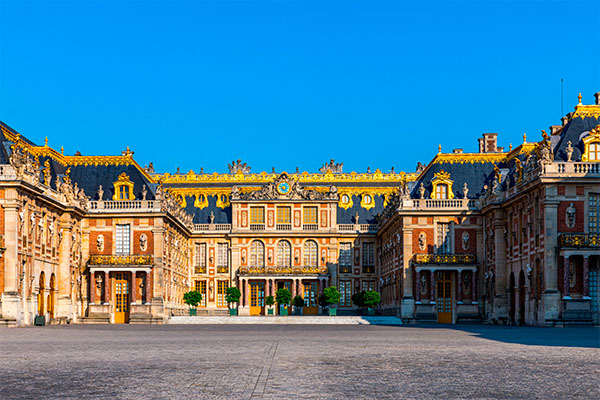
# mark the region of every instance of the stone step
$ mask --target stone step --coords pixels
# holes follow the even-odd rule
[[[167,322],[170,324],[302,324],[325,325],[333,324],[336,325],[403,325],[400,318],[389,316],[336,316],[332,317],[328,316],[174,316]]]
[[[16,319],[2,318],[0,318],[0,326],[4,326],[15,327],[16,325]]]

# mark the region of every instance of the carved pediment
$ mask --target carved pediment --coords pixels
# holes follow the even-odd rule
[[[337,187],[331,186],[328,192],[319,192],[315,190],[308,190],[299,184],[297,180],[291,178],[286,173],[282,173],[272,182],[266,184],[260,190],[244,193],[240,193],[237,186],[232,187],[231,198],[234,200],[275,200],[279,199],[302,200],[338,200],[338,194]]]

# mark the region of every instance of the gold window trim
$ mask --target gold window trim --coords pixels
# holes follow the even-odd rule
[[[134,183],[130,181],[128,176],[123,172],[119,176],[117,181],[113,182],[114,188],[113,200],[117,201],[122,200],[134,200],[135,198],[133,191]],[[119,199],[120,188],[124,186],[127,186],[128,199]]]
[[[346,210],[352,207],[353,205],[352,193],[341,193],[339,197],[339,204],[338,202],[339,207],[344,209]],[[349,199],[348,202],[343,202],[343,199],[344,195],[347,195]]]
[[[448,195],[447,199],[454,199],[454,194],[452,190],[453,181],[450,178],[450,174],[442,170],[438,173],[434,174],[434,178],[431,180],[432,186],[432,190],[430,196],[432,199],[436,199],[437,186],[442,185],[447,185],[447,189],[448,189],[447,193]]]
[[[223,209],[230,206],[230,202],[229,197],[227,194],[222,193],[216,195],[217,199],[216,202],[216,206],[222,209]],[[224,196],[224,201],[223,199]]]
[[[370,193],[363,193],[361,196],[361,201],[360,206],[363,208],[368,210],[374,207],[375,207],[375,196]],[[371,201],[368,203],[365,202],[366,196],[369,196]]]
[[[208,205],[208,196],[205,194],[197,193],[195,196],[194,207],[198,208],[199,209],[203,209],[207,207]]]
[[[589,152],[591,143],[596,143],[600,145],[600,125],[598,125],[590,131],[589,135],[583,138],[582,141],[584,145],[584,152],[582,156],[582,161],[585,162],[591,161],[589,159]],[[600,160],[595,160],[591,162],[596,162]]]

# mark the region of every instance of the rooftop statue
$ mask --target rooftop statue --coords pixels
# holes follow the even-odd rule
[[[325,173],[329,170],[333,173],[342,173],[343,167],[343,163],[335,163],[334,159],[330,159],[330,160],[329,164],[325,163],[319,170],[319,172],[324,173]]]
[[[232,161],[232,163],[228,165],[229,172],[233,174],[234,173],[238,173],[236,172],[240,171],[243,173],[249,173],[251,168],[251,167],[246,164],[248,163],[241,163],[241,159],[236,160],[238,161]]]

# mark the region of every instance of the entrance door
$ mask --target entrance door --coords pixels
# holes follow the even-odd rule
[[[265,282],[251,281],[250,284],[250,315],[263,315],[264,313]]]
[[[306,282],[303,286],[304,301],[303,314],[308,315],[318,315],[317,292],[317,282]]]
[[[438,323],[452,323],[452,272],[448,271],[438,271],[437,276],[437,309]]]
[[[128,273],[124,272],[116,272],[115,275],[115,287],[114,291],[115,295],[115,323],[124,323],[128,322],[129,312],[129,278]]]

